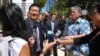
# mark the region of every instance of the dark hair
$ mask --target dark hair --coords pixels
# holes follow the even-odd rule
[[[21,37],[25,39],[25,37],[28,38],[29,36],[27,32],[26,25],[24,21],[23,15],[21,10],[19,6],[14,3],[10,3],[12,4],[7,4],[2,6],[0,10],[0,14],[3,27],[2,30],[3,28],[3,36],[9,36],[9,35],[17,37]]]
[[[39,8],[41,7],[37,4],[34,4],[34,3],[30,5],[29,10],[30,12],[32,6],[33,7],[35,6]]]
[[[96,4],[93,8],[93,10],[96,9],[99,14],[100,12],[100,3]]]

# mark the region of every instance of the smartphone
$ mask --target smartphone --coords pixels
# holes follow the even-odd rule
[[[54,33],[52,31],[48,31],[47,34],[47,36],[49,43],[54,41]]]

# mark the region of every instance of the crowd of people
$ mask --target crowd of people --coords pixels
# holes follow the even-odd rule
[[[95,29],[92,29],[92,32],[91,30],[91,26],[88,20],[81,18],[82,12],[81,8],[78,6],[74,6],[70,8],[70,13],[69,17],[66,18],[65,15],[63,15],[60,17],[56,14],[41,14],[40,11],[40,6],[38,4],[34,4],[30,5],[27,15],[27,18],[24,19],[23,14],[20,7],[16,4],[14,3],[11,3],[3,5],[0,8],[0,24],[2,32],[1,30],[0,35],[0,40],[3,36],[3,38],[8,40],[8,56],[50,56],[51,52],[51,48],[53,51],[53,56],[58,56],[57,50],[57,46],[61,44],[65,47],[65,51],[69,52],[66,54],[69,56],[100,56],[99,52],[100,46],[99,47],[100,37],[100,5],[99,3],[94,6],[92,10],[91,8],[91,13],[90,18],[92,19]],[[1,55],[1,50],[0,53]],[[84,47],[86,48],[83,48]]]

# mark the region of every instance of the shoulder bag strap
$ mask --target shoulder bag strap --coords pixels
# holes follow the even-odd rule
[[[90,41],[94,40],[100,33],[100,31],[98,31],[98,32],[93,38],[88,41]]]

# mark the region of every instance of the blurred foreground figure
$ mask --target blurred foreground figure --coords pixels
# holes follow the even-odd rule
[[[10,3],[12,4],[7,4],[2,6],[0,10],[0,15],[1,19],[0,17],[0,22],[2,26],[1,28],[2,30],[1,34],[3,35],[1,36],[0,37],[0,38],[3,37],[5,42],[6,41],[8,40],[8,45],[3,46],[6,47],[8,47],[8,53],[6,54],[7,51],[5,51],[5,54],[8,56],[30,56],[30,53],[29,46],[26,40],[29,36],[29,34],[27,32],[26,25],[25,25],[22,12],[19,6],[14,3]]]

